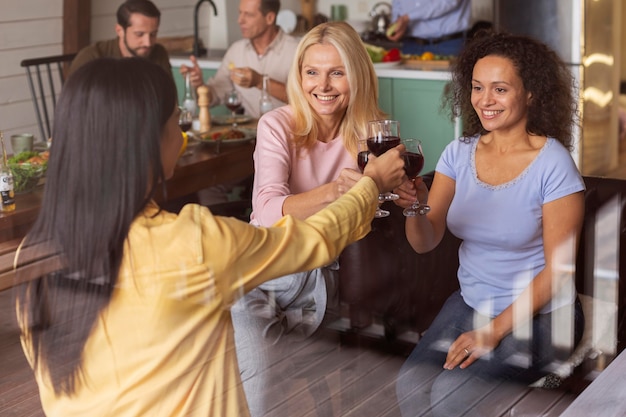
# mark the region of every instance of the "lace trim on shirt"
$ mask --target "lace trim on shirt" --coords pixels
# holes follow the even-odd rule
[[[479,136],[475,136],[468,139],[473,142],[470,154],[470,163],[472,174],[477,184],[485,188],[492,190],[500,190],[508,188],[516,184],[524,178],[535,163],[551,144],[551,139],[547,138],[546,142],[537,155],[525,169],[515,178],[505,183],[497,185],[492,185],[484,182],[478,178],[475,160],[476,151],[479,138]]]

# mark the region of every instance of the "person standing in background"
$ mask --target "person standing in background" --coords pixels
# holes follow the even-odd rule
[[[115,29],[118,38],[97,42],[80,50],[72,62],[68,74],[72,73],[87,62],[104,57],[116,58],[133,57],[145,58],[158,65],[171,75],[171,67],[167,50],[161,45],[156,43],[156,40],[160,22],[160,10],[149,0],[126,0],[117,10],[117,22]]]
[[[402,53],[407,54],[421,55],[425,52],[431,52],[436,55],[457,55],[463,46],[471,25],[471,0],[432,0],[426,1],[404,0],[392,0],[392,14],[393,22],[386,31],[388,39],[395,42],[403,42]]]
[[[298,40],[284,32],[276,23],[276,17],[280,8],[280,0],[240,0],[238,23],[244,38],[233,43],[227,50],[215,75],[205,83],[209,88],[211,106],[223,104],[225,94],[232,90],[233,84],[242,99],[242,104],[246,114],[256,118],[260,117],[259,104],[263,83],[263,74],[269,74],[268,91],[271,97],[274,109],[287,103],[286,83],[288,71],[297,47]],[[204,84],[202,73],[195,56],[191,56],[192,67],[181,65],[180,72],[184,75],[189,73],[192,86],[196,88]]]

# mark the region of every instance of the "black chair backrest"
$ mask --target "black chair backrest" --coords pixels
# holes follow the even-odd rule
[[[21,60],[21,66],[25,68],[32,99],[40,131],[42,141],[46,141],[50,137],[52,132],[51,125],[51,118],[54,112],[58,93],[65,80],[64,79],[63,64],[71,62],[76,54],[66,54]]]

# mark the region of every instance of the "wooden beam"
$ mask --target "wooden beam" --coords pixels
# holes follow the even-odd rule
[[[64,54],[77,52],[84,47],[90,44],[91,8],[91,1],[87,0],[63,0],[63,52]]]

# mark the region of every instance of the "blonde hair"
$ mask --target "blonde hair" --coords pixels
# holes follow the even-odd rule
[[[290,104],[293,109],[294,115],[293,141],[298,151],[312,147],[316,143],[319,132],[318,125],[318,116],[309,105],[302,87],[302,65],[305,53],[310,46],[320,44],[335,46],[345,67],[350,89],[350,99],[340,129],[344,144],[349,153],[356,157],[357,151],[357,142],[359,138],[365,138],[368,121],[384,118],[385,114],[378,106],[378,80],[371,60],[357,32],[345,22],[338,21],[320,24],[311,29],[301,40],[296,51],[296,56],[290,69],[287,85],[287,92]]]

